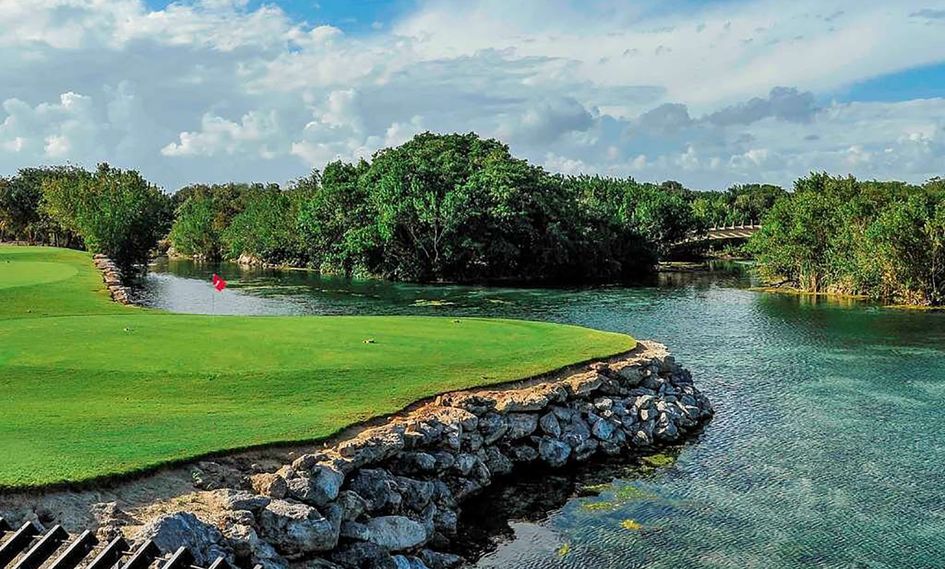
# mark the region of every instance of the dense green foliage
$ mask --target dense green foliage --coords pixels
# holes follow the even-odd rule
[[[627,179],[556,176],[511,155],[506,144],[474,135],[435,135],[427,132],[398,147],[380,150],[370,162],[334,162],[285,189],[243,186],[235,195],[232,185],[187,189],[170,237],[176,252],[210,258],[235,257],[246,254],[268,262],[308,265],[332,273],[376,275],[397,280],[455,281],[528,280],[532,281],[625,280],[647,273],[675,242],[700,227],[691,207],[689,193],[676,183],[663,187]]]
[[[173,314],[118,305],[110,301],[87,253],[64,249],[0,246],[0,392],[4,393],[0,423],[0,487],[35,485],[120,474],[221,450],[282,441],[300,441],[327,436],[355,422],[395,411],[418,399],[444,391],[496,383],[543,373],[578,361],[602,357],[631,349],[635,342],[628,336],[563,325],[498,319],[409,317],[240,317]]]
[[[780,197],[787,195],[786,191],[778,186],[763,184],[735,185],[725,192],[715,191],[704,191],[691,193],[691,203],[694,216],[707,227],[722,227],[736,225],[747,225],[760,223],[766,213]]]
[[[10,239],[32,243],[82,247],[94,252],[107,254],[120,263],[126,265],[144,262],[159,239],[165,235],[171,223],[172,211],[170,198],[145,180],[136,171],[123,171],[102,163],[94,173],[73,167],[28,168],[9,179],[0,179],[0,240]]]
[[[779,280],[807,291],[865,295],[885,301],[919,305],[940,305],[945,303],[945,183],[937,179],[920,186],[894,182],[859,181],[852,177],[834,177],[824,174],[813,174],[796,182],[793,194],[779,198],[765,217],[763,227],[752,239],[749,246],[756,256],[761,273],[770,280]]]
[[[120,264],[128,265],[146,262],[157,241],[166,234],[172,215],[169,198],[135,171],[123,171],[102,163],[94,173],[80,172],[73,176],[50,177],[43,181],[41,209],[68,230],[82,237],[86,248],[93,253],[104,253]]]

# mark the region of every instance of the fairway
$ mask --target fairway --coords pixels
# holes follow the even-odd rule
[[[54,248],[0,246],[0,487],[33,486],[123,474],[212,452],[278,442],[302,441],[327,436],[352,423],[397,410],[418,399],[444,391],[528,377],[573,363],[630,350],[635,342],[628,336],[548,323],[492,319],[367,316],[329,317],[250,317],[182,315],[119,305],[110,300],[88,253]]]

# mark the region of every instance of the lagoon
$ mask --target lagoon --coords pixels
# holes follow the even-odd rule
[[[537,289],[406,284],[322,277],[310,272],[243,269],[235,265],[200,265],[187,261],[161,261],[139,285],[144,304],[184,312],[228,314],[402,314],[512,317],[583,325],[664,342],[714,403],[717,415],[698,438],[681,448],[672,464],[643,468],[630,466],[575,473],[572,480],[523,481],[519,490],[537,494],[550,484],[580,487],[586,477],[600,485],[598,496],[574,496],[505,522],[498,545],[485,552],[478,567],[761,568],[941,567],[945,562],[945,411],[945,314],[892,310],[865,303],[768,294],[747,290],[753,281],[743,266],[723,266],[707,273],[670,273],[634,287]],[[220,272],[231,284],[223,294],[213,293],[208,280],[211,273]],[[503,498],[494,496],[496,511]]]

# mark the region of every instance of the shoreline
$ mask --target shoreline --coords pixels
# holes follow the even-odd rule
[[[708,400],[691,384],[691,378],[659,343],[641,342],[631,352],[540,377],[444,394],[425,402],[415,402],[399,413],[351,428],[318,443],[230,454],[215,461],[197,461],[106,488],[0,495],[0,512],[9,520],[59,524],[72,531],[94,528],[101,536],[152,537],[164,550],[186,545],[201,555],[224,551],[229,560],[279,569],[326,558],[343,567],[357,567],[367,554],[381,560],[412,554],[422,559],[449,554],[450,533],[463,501],[525,465],[556,468],[587,461],[598,455],[626,456],[680,442],[714,414]],[[160,540],[185,521],[202,531],[189,532],[205,541],[172,543]]]
[[[837,301],[856,302],[868,304],[877,308],[906,311],[939,312],[945,312],[945,306],[902,304],[888,304],[865,295],[824,292],[813,292],[793,287],[756,286],[748,288],[749,291],[790,296],[811,297]]]

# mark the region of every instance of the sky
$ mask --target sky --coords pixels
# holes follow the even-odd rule
[[[169,192],[195,182],[289,182],[333,160],[368,158],[381,147],[401,144],[419,132],[475,132],[507,142],[514,153],[553,172],[631,176],[642,181],[677,180],[695,189],[723,189],[737,183],[762,182],[784,185],[812,171],[921,182],[945,172],[945,0],[481,0],[186,0],[0,0],[0,177],[26,166],[67,163],[91,167],[100,162],[137,170]]]

